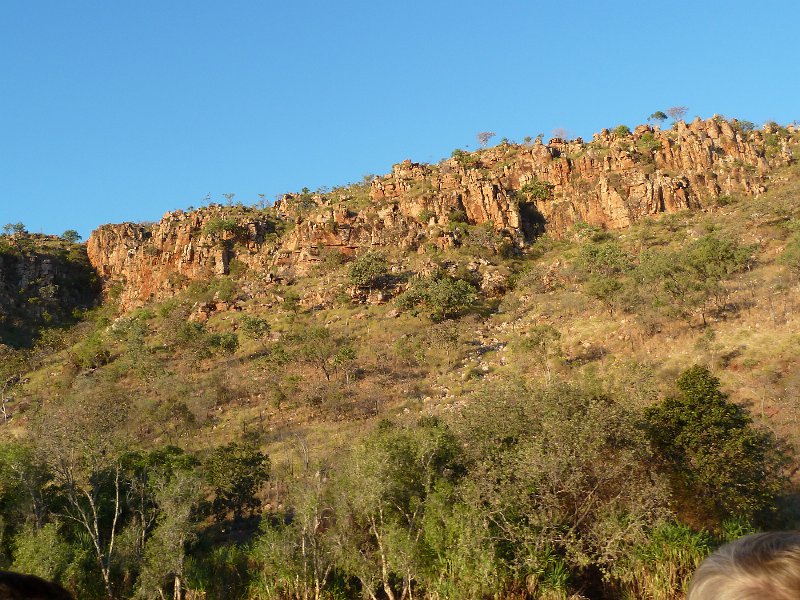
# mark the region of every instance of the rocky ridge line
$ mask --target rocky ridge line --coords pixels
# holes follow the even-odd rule
[[[435,166],[404,161],[370,183],[368,203],[358,206],[348,194],[287,194],[270,209],[212,206],[189,212],[168,212],[159,223],[149,226],[128,223],[102,226],[92,233],[87,245],[89,258],[110,291],[114,287],[123,309],[169,297],[194,280],[229,273],[234,260],[248,269],[248,276],[267,285],[279,277],[301,275],[317,262],[322,252],[335,250],[351,256],[365,248],[389,247],[422,252],[429,243],[441,248],[462,244],[464,231],[452,226],[455,221],[490,227],[513,244],[522,246],[544,230],[558,237],[579,221],[610,229],[624,228],[647,216],[710,206],[721,196],[732,194],[756,195],[765,191],[772,171],[793,161],[792,147],[797,141],[798,129],[768,124],[761,130],[748,131],[740,123],[717,118],[677,123],[668,131],[642,124],[632,132],[603,130],[590,141],[553,139],[520,145],[507,143],[473,153],[459,152]]]

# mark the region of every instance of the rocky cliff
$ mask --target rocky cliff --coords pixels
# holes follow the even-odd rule
[[[232,265],[247,267],[249,274],[268,282],[280,277],[302,275],[328,250],[350,255],[364,248],[387,247],[424,251],[426,243],[444,248],[460,244],[459,233],[451,226],[456,222],[489,227],[520,247],[544,231],[559,236],[580,220],[604,228],[621,229],[648,215],[709,206],[725,195],[756,195],[766,190],[771,172],[793,160],[792,149],[799,139],[797,130],[771,124],[758,131],[717,117],[686,124],[680,121],[666,131],[643,124],[631,132],[625,128],[601,131],[588,143],[580,139],[501,145],[471,153],[456,151],[451,158],[434,165],[405,162],[395,165],[390,174],[375,178],[359,202],[348,191],[323,194],[289,194],[268,209],[213,206],[191,212],[171,211],[157,225],[106,225],[93,232],[88,242],[88,256],[109,289],[119,293],[123,308],[170,296],[193,280],[230,273]]]
[[[99,282],[89,262],[83,246],[52,236],[24,233],[0,236],[0,344],[23,346],[34,342],[39,327],[70,323],[74,319],[73,310],[90,307],[99,297]]]

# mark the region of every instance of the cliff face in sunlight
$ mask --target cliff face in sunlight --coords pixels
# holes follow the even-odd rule
[[[389,247],[421,252],[430,245],[444,249],[462,243],[455,223],[488,227],[517,245],[523,245],[544,231],[558,237],[579,221],[604,228],[620,230],[649,215],[713,206],[722,195],[758,195],[767,189],[771,172],[792,161],[790,142],[796,130],[772,125],[751,132],[737,122],[716,118],[687,124],[680,122],[667,131],[643,125],[630,132],[625,128],[597,133],[591,142],[555,139],[520,145],[507,143],[470,153],[456,151],[453,157],[435,165],[401,162],[387,175],[375,178],[360,198],[344,193],[288,195],[268,209],[213,206],[190,212],[177,211],[166,214],[159,223],[149,226],[128,223],[102,226],[88,239],[88,257],[106,284],[106,290],[118,295],[125,310],[149,300],[166,298],[195,280],[223,274],[242,267],[266,284],[282,277],[303,275],[327,252],[334,250],[350,256],[366,248]]]

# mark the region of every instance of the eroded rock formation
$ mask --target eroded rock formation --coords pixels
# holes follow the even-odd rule
[[[127,224],[101,226],[87,241],[90,260],[109,288],[116,286],[123,308],[170,296],[193,280],[226,274],[237,261],[266,281],[307,272],[325,252],[336,251],[350,256],[363,248],[388,247],[414,251],[429,243],[443,248],[460,242],[449,226],[455,221],[487,226],[521,244],[544,231],[560,236],[578,221],[609,229],[625,228],[645,216],[712,205],[723,194],[757,195],[767,188],[770,173],[791,161],[798,131],[771,125],[751,132],[737,122],[715,118],[686,124],[680,121],[668,131],[643,125],[631,132],[621,129],[597,133],[591,142],[556,140],[519,145],[506,143],[473,153],[455,152],[453,157],[433,166],[405,161],[394,166],[391,173],[371,181],[367,204],[354,205],[346,195],[289,194],[269,209],[212,206],[192,212],[168,212],[160,222],[150,226]]]

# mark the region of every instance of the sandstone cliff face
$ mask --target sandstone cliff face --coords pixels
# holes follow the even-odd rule
[[[757,194],[765,189],[766,176],[770,170],[792,160],[789,144],[791,132],[773,126],[761,131],[745,132],[735,123],[719,119],[697,120],[688,125],[680,121],[674,129],[665,131],[642,125],[626,136],[606,130],[594,136],[593,142],[552,140],[547,146],[538,141],[530,146],[502,145],[470,155],[452,158],[434,166],[405,162],[395,166],[391,174],[374,179],[370,195],[375,201],[397,203],[401,214],[417,217],[421,214],[434,214],[438,222],[446,222],[453,211],[464,211],[471,223],[492,222],[496,228],[512,229],[524,233],[531,215],[539,214],[549,232],[558,235],[578,221],[613,229],[623,228],[648,215],[704,206],[722,195],[734,193]],[[548,198],[524,198],[518,192],[533,180],[553,186]]]
[[[169,297],[192,281],[227,274],[234,259],[257,271],[265,269],[270,265],[275,247],[273,221],[255,209],[230,210],[213,204],[207,208],[191,212],[176,211],[165,214],[161,221],[151,226],[129,223],[102,226],[92,233],[87,243],[88,257],[106,284],[115,284],[121,306],[125,309],[150,301]]]
[[[248,278],[272,279],[306,274],[325,252],[336,251],[350,256],[364,248],[387,247],[422,251],[424,242],[446,247],[460,242],[446,227],[454,219],[492,227],[520,245],[545,230],[558,237],[579,221],[610,229],[625,228],[645,216],[706,206],[727,193],[755,195],[765,190],[771,170],[792,161],[791,147],[797,131],[770,126],[749,133],[735,121],[697,120],[688,125],[680,122],[669,131],[642,125],[631,132],[603,130],[591,142],[555,140],[524,145],[506,144],[473,153],[461,153],[434,166],[406,161],[394,166],[391,173],[370,182],[368,203],[356,206],[340,195],[288,194],[271,209],[212,206],[191,212],[174,211],[153,226],[127,224],[102,226],[88,240],[88,256],[109,289],[116,283],[123,309],[170,296],[193,280],[227,274],[235,260],[249,269]]]

